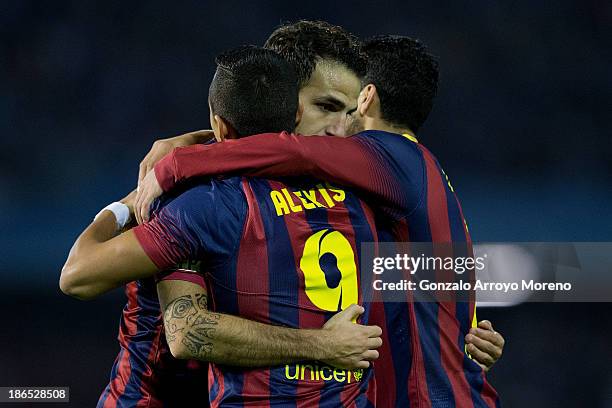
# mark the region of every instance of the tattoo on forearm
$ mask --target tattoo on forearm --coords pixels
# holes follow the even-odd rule
[[[220,318],[220,314],[212,313],[207,310],[207,295],[203,294],[181,296],[171,301],[164,310],[164,316],[167,342],[170,344],[175,342],[179,333],[182,338],[182,343],[196,358],[207,359],[213,351],[213,343],[212,341],[215,337],[216,326]]]
[[[207,299],[207,295],[201,294],[196,294],[196,299],[199,307],[203,310],[208,310]]]

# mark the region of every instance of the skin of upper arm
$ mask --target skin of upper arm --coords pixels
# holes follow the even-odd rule
[[[129,230],[105,242],[79,242],[72,252],[62,271],[60,279],[60,287],[64,293],[82,299],[91,299],[128,282],[153,276],[159,270],[147,255],[133,232]]]
[[[194,358],[207,360],[213,351],[213,339],[219,320],[219,314],[208,312],[207,295],[206,288],[191,282],[179,280],[163,280],[157,284],[158,296],[163,317],[166,339],[172,355],[179,359],[190,359]]]
[[[157,288],[161,311],[164,312],[169,305],[178,298],[184,296],[193,296],[204,297],[206,298],[206,302],[201,304],[207,310],[207,289],[195,283],[181,280],[169,279],[158,282]]]

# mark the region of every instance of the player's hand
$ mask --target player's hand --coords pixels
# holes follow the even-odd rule
[[[156,178],[155,171],[151,169],[139,185],[137,191],[134,211],[137,223],[139,224],[148,221],[150,207],[152,202],[163,193],[163,191]]]
[[[215,136],[211,130],[201,130],[165,139],[160,139],[154,142],[150,150],[142,160],[139,167],[138,185],[142,181],[147,174],[152,170],[156,163],[173,150],[178,147],[187,146],[202,142]]]
[[[502,335],[494,330],[491,322],[487,320],[480,321],[477,328],[471,328],[465,338],[467,351],[469,352],[475,362],[482,367],[485,372],[489,371],[490,369],[502,355],[505,341]]]
[[[134,212],[134,206],[137,192],[136,189],[130,192],[130,193],[120,200],[120,202],[124,204],[129,208],[131,216],[133,216]]]
[[[376,326],[366,326],[354,323],[352,322],[364,312],[364,308],[353,304],[344,310],[338,313],[328,320],[323,327],[323,331],[327,334],[325,337],[326,351],[325,349],[326,356],[320,360],[329,365],[344,369],[364,369],[369,367],[371,361],[375,360],[380,356],[377,350],[382,344],[382,331],[380,327]]]

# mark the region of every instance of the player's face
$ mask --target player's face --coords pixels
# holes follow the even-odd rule
[[[361,132],[365,130],[365,123],[364,116],[361,115],[363,109],[366,102],[369,85],[362,89],[360,93],[358,98],[357,109],[352,111],[347,114],[346,123],[346,127],[348,135],[353,135]]]
[[[363,117],[359,114],[358,110],[354,110],[356,111],[351,112],[347,115],[346,122],[346,130],[348,135],[353,135],[361,132],[365,130],[364,122]]]
[[[322,60],[317,64],[309,81],[300,91],[299,96],[300,103],[303,108],[301,119],[296,128],[296,132],[305,135],[316,135],[345,136],[353,134],[347,132],[346,126],[347,115],[356,109],[357,100],[361,87],[360,81],[356,75],[343,65],[325,60]]]

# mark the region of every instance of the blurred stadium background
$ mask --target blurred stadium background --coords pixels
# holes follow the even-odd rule
[[[123,196],[135,186],[138,164],[155,139],[209,126],[206,97],[216,53],[242,43],[262,44],[271,30],[284,20],[323,19],[343,26],[362,37],[382,33],[397,33],[421,38],[441,60],[441,87],[434,111],[419,137],[439,158],[459,194],[475,241],[612,241],[612,145],[610,115],[612,92],[612,3],[601,0],[542,2],[415,2],[399,1],[303,2],[169,2],[157,1],[107,2],[81,1],[39,2],[25,1],[0,1],[0,268],[3,279],[0,302],[4,322],[0,338],[0,385],[70,385],[73,407],[94,406],[118,349],[115,340],[123,298],[121,290],[93,302],[81,303],[63,296],[56,287],[60,269],[74,237],[102,206]],[[506,407],[612,407],[612,333],[611,304],[525,304],[511,308],[481,310],[479,318],[490,318],[507,339],[506,353],[490,375]]]

